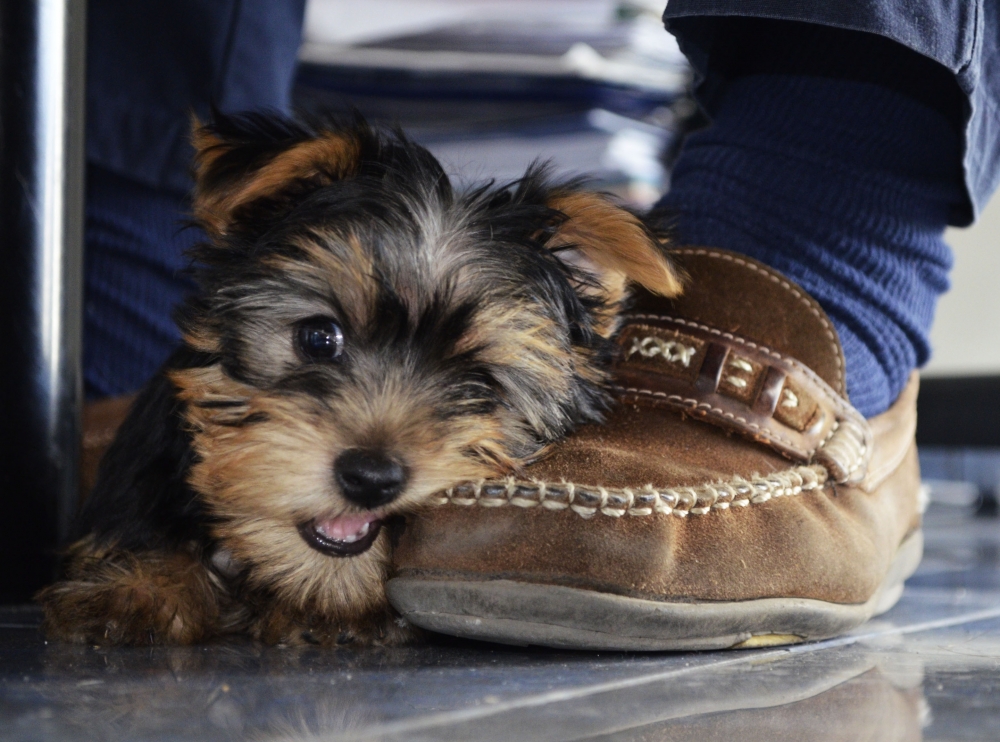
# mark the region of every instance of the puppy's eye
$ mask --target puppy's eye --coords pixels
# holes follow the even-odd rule
[[[340,326],[330,318],[322,317],[312,317],[297,324],[296,341],[299,352],[305,360],[312,362],[329,362],[338,360],[342,354],[344,346],[344,337]]]

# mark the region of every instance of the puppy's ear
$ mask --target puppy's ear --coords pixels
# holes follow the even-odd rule
[[[349,176],[359,168],[361,145],[359,133],[364,124],[358,121],[355,127],[345,126],[314,129],[274,114],[249,113],[230,116],[217,114],[211,124],[203,124],[194,118],[192,140],[195,151],[194,165],[195,185],[193,210],[196,221],[214,238],[227,234],[237,220],[248,225],[275,217],[275,211],[310,189]],[[248,218],[248,207],[254,204],[262,207],[261,219]]]
[[[617,303],[627,295],[629,281],[634,282],[654,293],[667,297],[678,296],[682,290],[681,277],[658,240],[637,217],[600,194],[585,192],[556,192],[546,204],[566,216],[546,244],[561,260],[592,276],[604,294],[603,299],[609,303]]]

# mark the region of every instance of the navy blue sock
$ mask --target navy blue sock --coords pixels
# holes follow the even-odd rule
[[[183,226],[190,209],[184,197],[169,191],[153,189],[92,165],[88,167],[85,244],[84,379],[88,398],[122,394],[138,390],[153,374],[179,342],[179,334],[172,320],[172,309],[192,287],[192,282],[184,273],[187,263],[182,251],[205,237],[199,229]]]
[[[726,248],[754,257],[796,281],[825,308],[838,330],[847,361],[847,386],[852,402],[867,417],[885,411],[898,396],[913,369],[926,362],[930,353],[928,334],[938,296],[947,289],[952,256],[942,237],[948,219],[965,200],[959,168],[961,140],[952,122],[939,111],[897,91],[870,82],[788,74],[755,74],[730,80],[715,107],[712,126],[688,138],[673,171],[671,189],[657,207],[674,214],[676,232],[682,243]]]

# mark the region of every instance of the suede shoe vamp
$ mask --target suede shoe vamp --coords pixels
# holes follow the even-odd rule
[[[405,616],[429,628],[494,640],[599,648],[706,648],[734,645],[756,635],[777,636],[775,643],[835,634],[892,605],[919,556],[920,481],[914,440],[917,376],[889,411],[866,422],[849,404],[844,387],[843,356],[830,322],[816,303],[782,276],[754,261],[722,251],[691,249],[675,253],[691,280],[684,296],[673,301],[642,295],[621,330],[614,385],[618,401],[603,425],[586,425],[517,478],[463,484],[440,495],[437,504],[410,521],[396,549],[396,578],[389,583],[389,597]],[[656,614],[645,634],[619,642],[594,621],[616,623],[627,633],[630,617]],[[699,605],[713,627],[698,638]],[[812,620],[826,610],[837,620]],[[836,606],[854,607],[849,617]]]
[[[793,466],[780,456],[707,425],[651,410],[621,409],[605,426],[588,427],[531,470],[530,484],[546,483],[549,490],[572,482],[585,491],[632,489],[633,503],[556,507],[540,504],[534,492],[515,505],[504,488],[504,505],[483,506],[481,493],[465,505],[460,495],[412,520],[397,552],[398,574],[447,579],[465,576],[557,584],[656,600],[729,601],[771,597],[801,597],[841,603],[863,603],[873,595],[903,538],[918,526],[919,515],[914,491],[920,486],[915,447],[911,445],[891,478],[874,495],[859,487],[822,483],[811,466]],[[675,490],[689,498],[668,514],[641,507],[634,496],[654,481],[659,492]],[[898,416],[914,403],[915,383],[887,416]],[[710,505],[704,490],[724,490],[732,488]]]

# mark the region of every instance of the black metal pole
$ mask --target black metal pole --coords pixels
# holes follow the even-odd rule
[[[0,300],[3,304],[3,327],[0,425],[3,431],[0,471],[0,601],[24,601],[54,576],[57,550],[76,505],[81,393],[84,68],[85,0],[0,0],[0,243],[4,255],[0,267]]]

